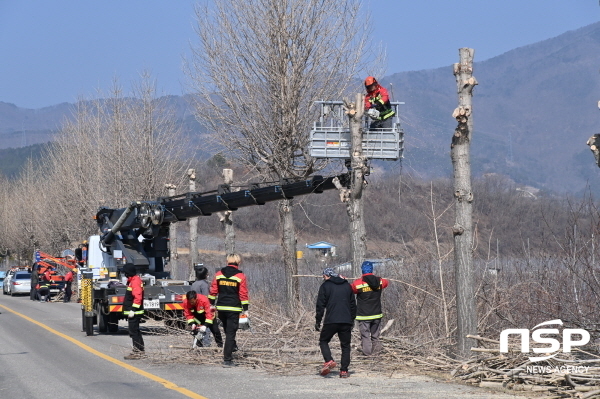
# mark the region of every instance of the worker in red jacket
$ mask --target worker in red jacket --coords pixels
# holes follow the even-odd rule
[[[248,314],[249,301],[246,276],[238,268],[241,263],[241,257],[236,254],[229,254],[227,257],[227,266],[217,272],[212,282],[208,298],[211,304],[215,304],[218,311],[218,316],[222,323],[225,333],[224,358],[224,366],[229,367],[234,366],[232,352],[237,351],[236,336],[239,325],[240,312],[247,318]]]
[[[53,272],[51,268],[48,268],[44,273],[45,280],[46,279],[49,283],[52,279],[52,272]]]
[[[365,79],[365,86],[367,93],[364,100],[364,109],[369,117],[374,120],[370,125],[370,129],[378,129],[382,128],[391,129],[393,117],[395,114],[390,103],[390,99],[387,90],[379,84],[373,76],[370,76]]]
[[[64,298],[63,302],[66,303],[70,302],[72,294],[72,284],[74,277],[73,271],[69,270],[65,276],[64,280],[65,282],[64,294]]]
[[[183,302],[183,309],[185,318],[188,326],[191,326],[192,332],[198,331],[204,335],[207,327],[212,333],[219,348],[223,346],[222,338],[217,326],[214,322],[214,314],[209,301],[207,297],[193,290],[186,292],[186,297]],[[203,346],[202,341],[199,346]]]
[[[137,274],[136,267],[132,264],[128,263],[123,268],[123,272],[127,278],[127,289],[123,304],[123,311],[128,319],[128,324],[129,334],[132,339],[133,347],[132,353],[123,358],[130,360],[139,359],[145,356],[145,349],[143,337],[139,326],[144,314],[144,308],[143,303],[144,291],[142,279]]]
[[[363,275],[351,284],[352,291],[357,295],[357,314],[356,319],[359,323],[359,328],[361,335],[361,344],[363,352],[366,356],[377,354],[381,349],[381,343],[379,338],[381,329],[381,320],[383,316],[381,300],[382,290],[388,286],[388,280],[374,275],[373,272],[373,263],[369,261],[364,261],[361,267]]]

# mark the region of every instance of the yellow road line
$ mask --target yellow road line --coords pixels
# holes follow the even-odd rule
[[[145,377],[161,384],[166,388],[174,390],[190,398],[199,399],[209,399],[187,389],[180,387],[173,383],[160,377],[118,360],[94,349],[67,335],[59,332],[27,316],[17,312],[1,304],[0,307],[1,307],[43,328],[52,333],[65,339],[87,351],[108,361]]]

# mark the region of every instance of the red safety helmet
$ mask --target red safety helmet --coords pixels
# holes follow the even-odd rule
[[[372,76],[368,76],[365,80],[364,85],[365,83],[365,87],[367,87],[373,84],[377,84],[378,83],[376,79]]]

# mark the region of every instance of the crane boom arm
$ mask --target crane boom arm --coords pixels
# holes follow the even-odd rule
[[[232,191],[229,185],[221,185],[215,194],[191,192],[175,196],[160,198],[156,201],[137,201],[122,209],[101,208],[95,216],[101,233],[100,242],[107,252],[113,254],[114,250],[120,250],[123,261],[131,263],[143,269],[150,266],[149,258],[161,258],[168,257],[168,228],[171,223],[199,216],[208,216],[215,212],[234,211],[240,208],[285,199],[291,199],[297,196],[317,193],[336,188],[333,181],[336,177],[346,186],[350,180],[348,173],[331,177],[315,176],[306,180],[296,182],[285,180],[279,184],[263,187],[257,184],[241,191]]]

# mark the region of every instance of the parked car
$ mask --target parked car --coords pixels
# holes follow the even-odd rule
[[[3,282],[2,291],[4,295],[6,295],[10,294],[10,281],[16,272],[25,272],[28,270],[27,267],[13,267],[6,272],[6,275]]]
[[[17,271],[10,279],[8,283],[8,293],[12,296],[19,294],[29,294],[31,287],[31,273],[24,271]]]
[[[0,288],[3,288],[4,282],[4,280],[6,276],[6,272],[4,271],[0,271]]]

